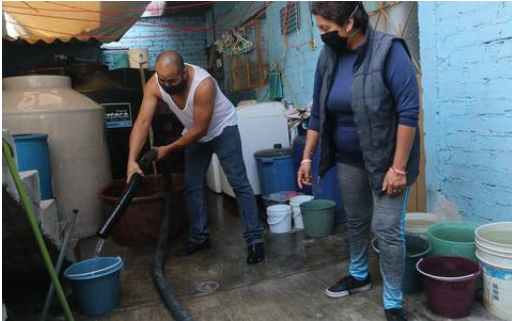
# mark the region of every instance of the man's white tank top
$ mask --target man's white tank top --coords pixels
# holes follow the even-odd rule
[[[205,70],[197,66],[189,64],[185,64],[190,68],[193,68],[194,72],[194,76],[186,102],[185,108],[182,110],[176,105],[169,94],[163,90],[158,81],[157,82],[163,100],[175,114],[185,128],[184,133],[186,133],[194,124],[194,98],[195,92],[199,84],[205,79],[210,77],[215,81],[216,89],[216,95],[212,118],[206,135],[200,139],[200,142],[207,142],[215,138],[221,134],[226,127],[237,125],[237,117],[235,107],[225,96],[221,91],[215,79]]]

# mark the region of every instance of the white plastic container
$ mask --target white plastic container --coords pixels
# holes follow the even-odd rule
[[[285,110],[283,104],[279,102],[265,102],[241,107],[237,107],[238,127],[241,139],[243,157],[249,181],[253,189],[254,195],[260,195],[261,193],[256,161],[254,157],[254,152],[274,146],[276,144],[281,144],[283,148],[290,147],[289,133],[288,128],[288,121],[283,113]],[[231,197],[235,197],[234,192],[221,169],[221,179],[223,192]]]
[[[418,236],[428,240],[427,233],[429,227],[437,223],[441,220],[439,215],[432,213],[414,212],[406,213],[405,219],[405,223],[406,233],[414,236]]]
[[[2,127],[9,130],[10,134],[44,133],[49,135],[48,140],[54,197],[57,201],[60,222],[70,218],[73,209],[77,208],[80,212],[73,236],[79,239],[95,235],[96,231],[104,220],[103,205],[97,193],[112,179],[105,133],[105,109],[90,99],[71,88],[71,78],[62,76],[38,76],[3,78],[2,113]]]
[[[292,229],[292,207],[288,205],[274,205],[267,208],[267,217],[268,215],[267,221],[269,225],[271,233],[276,234],[290,233]]]
[[[492,223],[481,226],[475,230],[475,241],[483,248],[500,253],[511,254],[512,256],[512,222],[500,222],[496,223]]]
[[[314,199],[314,196],[306,195],[300,195],[294,197],[290,199],[290,205],[292,206],[293,214],[293,223],[295,228],[298,229],[304,229],[304,226],[302,217],[300,209],[300,205],[303,203],[310,201]]]
[[[148,49],[144,48],[136,48],[132,49],[128,49],[128,55],[130,68],[134,68],[139,69],[141,64],[144,69],[148,69],[149,67],[149,54]]]
[[[483,225],[475,230],[475,243],[477,248],[476,255],[480,262],[483,270],[484,290],[484,304],[489,311],[495,316],[504,320],[512,320],[512,222],[501,222]]]
[[[496,266],[497,264],[492,263],[485,258],[482,251],[477,250],[476,255],[479,260],[480,260],[483,272],[484,294],[483,300],[486,308],[495,316],[504,320],[512,320],[512,293],[512,264],[505,263],[503,267]],[[509,264],[509,268],[505,267]]]

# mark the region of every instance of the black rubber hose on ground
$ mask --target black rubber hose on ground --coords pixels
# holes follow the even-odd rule
[[[164,303],[174,318],[178,321],[193,321],[193,320],[188,311],[179,301],[175,296],[172,288],[164,273],[165,260],[170,230],[170,219],[172,214],[174,199],[172,177],[172,173],[164,173],[165,191],[165,199],[164,212],[162,216],[159,235],[156,250],[152,276],[157,289]]]

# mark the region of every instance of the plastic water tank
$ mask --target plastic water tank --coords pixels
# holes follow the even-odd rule
[[[105,136],[105,109],[72,89],[70,78],[61,76],[23,76],[3,79],[2,111],[3,117],[3,128],[9,129],[12,134],[43,133],[48,135],[51,168],[53,179],[53,193],[58,203],[60,220],[71,215],[73,208],[78,208],[80,212],[74,235],[77,239],[94,235],[98,227],[103,221],[102,203],[98,196],[98,191],[112,179]]]

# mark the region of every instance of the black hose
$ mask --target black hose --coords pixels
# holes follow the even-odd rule
[[[165,276],[164,270],[166,253],[170,230],[170,220],[173,207],[174,199],[172,177],[172,173],[164,173],[165,191],[166,189],[164,211],[160,226],[160,231],[156,251],[152,276],[157,289],[164,303],[175,319],[179,321],[192,321],[193,319],[186,308],[185,309],[175,296],[170,284]]]
[[[174,295],[174,293],[164,273],[164,268],[165,256],[170,230],[170,219],[173,207],[174,197],[173,190],[172,173],[164,170],[165,200],[164,211],[161,222],[152,275],[157,289],[159,292],[164,303],[174,318],[178,321],[193,321],[193,319],[189,314],[188,310],[184,308]],[[143,178],[136,172],[130,179],[128,185],[125,189],[120,200],[113,209],[108,219],[96,234],[103,239],[107,238],[116,223],[123,214],[130,203]],[[152,163],[157,157],[157,151],[151,150],[140,159],[139,166],[143,171],[147,171]]]
[[[106,239],[109,235],[114,226],[121,216],[125,213],[126,209],[130,204],[132,199],[140,185],[142,178],[141,174],[136,173],[132,175],[127,186],[123,192],[120,200],[113,208],[109,217],[102,227],[98,230],[97,235],[101,238]],[[156,160],[157,154],[156,150],[152,149],[142,157],[139,163],[140,168],[144,171],[148,170],[152,162]]]

